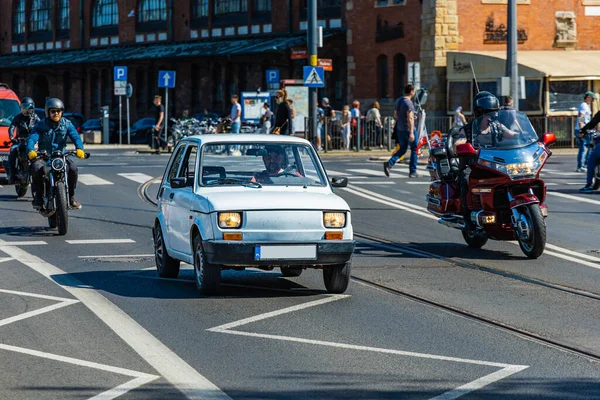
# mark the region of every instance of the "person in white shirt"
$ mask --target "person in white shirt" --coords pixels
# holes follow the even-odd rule
[[[383,148],[381,138],[383,125],[381,119],[380,106],[377,100],[373,102],[372,108],[368,110],[365,119],[368,131],[371,135],[375,132],[375,143],[380,149]],[[373,137],[370,137],[371,145]]]
[[[578,145],[577,164],[576,172],[585,172],[588,160],[591,152],[591,148],[586,146],[589,144],[589,135],[584,135],[581,130],[591,119],[592,112],[591,107],[593,100],[597,99],[595,93],[589,91],[584,94],[584,101],[578,106],[578,115],[575,130],[575,137]]]

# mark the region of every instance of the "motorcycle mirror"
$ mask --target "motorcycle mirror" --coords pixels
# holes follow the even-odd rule
[[[469,143],[465,143],[458,145],[456,149],[456,153],[458,157],[469,157],[475,155],[475,150],[471,144]]]
[[[417,103],[422,106],[426,104],[427,100],[428,94],[426,89],[422,88],[417,91],[416,94]]]
[[[555,134],[551,132],[547,132],[547,133],[542,134],[541,140],[544,144],[549,146],[550,145],[554,144],[556,142],[556,138]]]

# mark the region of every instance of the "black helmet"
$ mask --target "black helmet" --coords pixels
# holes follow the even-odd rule
[[[486,91],[482,91],[475,96],[473,100],[473,111],[476,118],[481,116],[489,112],[495,111],[499,110],[500,106],[498,98],[491,93]]]
[[[50,118],[49,111],[51,109],[59,109],[63,111],[64,111],[64,105],[62,101],[60,99],[56,98],[51,98],[46,101],[45,107],[45,111],[46,117]]]
[[[21,101],[21,113],[25,116],[31,117],[34,115],[35,105],[33,99],[29,97],[24,97]]]

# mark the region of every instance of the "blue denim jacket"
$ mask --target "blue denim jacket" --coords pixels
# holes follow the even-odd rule
[[[73,142],[77,149],[83,149],[84,147],[83,143],[78,133],[73,125],[69,120],[62,118],[61,119],[56,127],[53,127],[47,117],[33,127],[27,142],[27,151],[28,153],[33,150],[36,143],[38,143],[38,152],[46,151],[49,154],[55,151],[64,151],[66,146],[67,138],[68,136]]]

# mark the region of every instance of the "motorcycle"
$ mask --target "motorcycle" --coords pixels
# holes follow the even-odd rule
[[[49,228],[58,228],[59,235],[65,235],[68,230],[68,209],[70,208],[68,195],[69,191],[66,170],[67,157],[77,154],[74,150],[65,152],[56,151],[49,156],[46,152],[42,152],[35,160],[41,159],[47,162],[47,172],[43,187],[44,191],[43,198],[43,206],[39,209],[39,213],[48,219]],[[90,153],[85,153],[85,159],[90,157]]]
[[[545,219],[548,215],[548,209],[545,203],[546,189],[544,181],[538,175],[552,153],[548,147],[556,141],[554,133],[545,133],[539,139],[526,115],[514,110],[502,110],[484,115],[472,122],[472,143],[458,144],[454,150],[454,139],[452,130],[445,139],[437,137],[430,142],[430,156],[427,168],[432,179],[426,199],[428,211],[438,217],[441,224],[461,230],[465,241],[471,248],[481,248],[490,239],[504,241],[517,240],[522,251],[528,258],[535,259],[543,253],[546,242],[546,226]],[[461,195],[460,174],[467,166],[471,169],[468,179],[468,193]],[[466,197],[466,205],[462,204]]]
[[[22,138],[17,139],[13,139],[9,142],[4,142],[4,146],[9,146],[12,144],[18,144],[17,163],[15,174],[15,188],[18,198],[24,197],[31,182],[31,174],[29,161],[26,152],[26,140]],[[8,161],[3,162],[5,170],[7,171],[13,167],[8,165]]]
[[[587,145],[591,148],[595,148],[593,147],[600,145],[600,131],[593,130],[588,132],[591,134],[591,141],[589,145]],[[594,176],[592,186],[593,184],[593,190],[597,190],[600,189],[600,163],[595,166]]]

